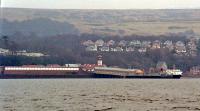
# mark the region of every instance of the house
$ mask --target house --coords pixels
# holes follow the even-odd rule
[[[173,42],[169,40],[168,40],[163,43],[165,47],[166,46],[173,45]]]
[[[132,47],[126,47],[126,52],[133,52],[134,50],[134,48]]]
[[[88,41],[84,41],[82,44],[82,45],[87,46],[94,45],[94,42],[90,40],[86,40]]]
[[[143,53],[144,53],[148,50],[145,48],[140,48],[139,47],[138,52]]]
[[[111,48],[111,51],[116,52],[121,52],[125,50],[121,47],[114,47],[116,48]]]
[[[200,36],[193,36],[191,37],[192,36],[186,38],[191,42],[198,43],[200,38],[198,37]]]
[[[193,51],[189,50],[188,52],[189,56],[197,56],[197,51]]]
[[[22,53],[22,55],[32,57],[40,57],[45,56],[45,55],[41,53],[36,53],[32,52],[30,53]]]
[[[195,43],[195,42],[190,41],[190,42],[187,43],[187,48],[190,50],[197,51],[197,47]]]
[[[186,46],[188,50],[188,54],[192,56],[197,56],[197,44],[196,46],[195,42],[191,41],[189,42],[188,42]]]
[[[109,46],[102,46],[100,49],[100,51],[105,52],[109,52],[110,50]]]
[[[166,48],[170,50],[171,52],[174,48],[174,46],[172,41],[167,40],[167,41],[164,42],[164,47],[162,48]]]
[[[149,48],[151,47],[151,41],[143,41],[141,44],[142,47]]]
[[[103,46],[104,45],[104,41],[101,39],[100,39],[96,41],[95,44],[97,46]]]
[[[184,43],[181,41],[177,41],[175,45],[175,52],[178,54],[182,53],[186,53],[187,51],[186,52],[186,47]]]
[[[141,47],[142,44],[141,43],[139,40],[134,40],[130,42],[129,45],[130,46]]]
[[[190,68],[190,74],[195,75],[200,75],[200,66],[197,66]]]
[[[185,46],[185,45],[182,41],[178,41],[175,43],[175,47],[180,47]]]
[[[114,40],[110,40],[107,42],[107,46],[111,46],[115,45],[115,41]]]
[[[28,51],[24,50],[19,50],[21,51],[15,51],[18,53],[26,53]]]
[[[32,57],[38,57],[47,56],[43,54],[44,53],[32,52],[27,52],[26,50],[22,50],[20,51],[16,51],[13,55],[25,56]],[[11,55],[12,54],[9,50],[0,48],[0,54],[7,55]]]
[[[120,46],[125,47],[127,43],[127,41],[123,40],[122,40],[117,44]]]
[[[161,42],[158,40],[154,40],[156,41],[153,41],[152,45],[152,49],[160,49],[161,47]]]
[[[89,51],[97,51],[97,46],[95,45],[91,45],[85,48],[87,49],[84,50]]]
[[[58,64],[47,64],[46,67],[51,67],[49,68],[54,67],[58,67],[56,68],[63,67]]]
[[[176,47],[175,51],[177,54],[186,53],[187,51],[186,52],[186,47],[184,46],[180,46],[182,47]]]
[[[22,54],[26,53],[28,52],[26,50],[19,50],[21,51],[16,51],[16,55],[24,55]]]
[[[10,52],[8,49],[6,49],[0,48],[0,54],[4,54],[2,55],[7,54]]]

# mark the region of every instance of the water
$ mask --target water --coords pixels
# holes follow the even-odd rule
[[[168,110],[177,111],[200,111],[200,79],[190,79],[170,80],[160,79],[156,80],[150,79],[113,79],[115,80],[107,79],[27,79],[17,80],[0,80],[0,111],[170,111]]]

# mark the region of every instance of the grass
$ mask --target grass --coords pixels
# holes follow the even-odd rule
[[[189,30],[193,30],[196,34],[200,34],[200,21],[181,21],[183,22],[178,21],[176,22],[129,22],[113,24],[102,24],[94,25],[91,23],[76,22],[75,25],[81,32],[86,33],[93,33],[92,29],[96,28],[95,29],[96,34],[97,33],[105,33],[114,35],[118,35],[119,34],[119,30],[123,30],[125,32],[124,35],[138,34],[139,35],[161,35],[169,33],[173,33],[184,32]],[[102,29],[109,29],[114,30],[114,32],[112,31],[102,31]]]

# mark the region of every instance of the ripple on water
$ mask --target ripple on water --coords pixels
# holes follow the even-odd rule
[[[34,111],[38,110],[51,111],[112,111],[148,111],[157,110],[161,111],[166,110],[189,110],[200,111],[200,86],[200,81],[197,79],[166,80],[154,80],[148,79],[142,80],[131,80],[133,79],[125,80],[116,79],[118,80],[104,79],[67,79],[35,80],[29,80],[4,80],[0,81],[0,110],[11,111],[28,111],[26,110]]]

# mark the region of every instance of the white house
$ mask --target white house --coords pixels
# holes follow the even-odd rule
[[[115,48],[111,48],[111,51],[116,52],[122,52],[123,50],[123,48],[121,47],[117,47]]]
[[[31,52],[33,53],[22,53],[22,55],[32,57],[40,57],[45,56],[45,55],[41,53],[37,53]]]
[[[115,45],[115,41],[114,40],[110,40],[107,42],[107,46],[110,46]]]
[[[86,40],[88,41],[84,41],[82,44],[85,46],[95,45],[93,44],[95,43],[91,40]]]
[[[98,50],[96,45],[92,45],[85,48],[87,49],[84,50],[89,51],[97,51]]]
[[[96,41],[95,44],[97,46],[103,46],[104,45],[104,41],[101,39],[100,39]]]
[[[164,42],[164,48],[168,48],[169,50],[173,50],[174,48],[173,42],[168,40]]]
[[[145,48],[140,48],[139,47],[138,52],[143,53],[144,53],[148,50]]]
[[[153,41],[152,45],[152,49],[157,49],[161,48],[161,42],[158,40],[154,40],[156,41]]]
[[[10,52],[8,49],[6,49],[0,48],[0,54],[6,54]]]
[[[133,52],[135,49],[132,47],[126,47],[126,52]]]
[[[118,45],[120,46],[124,46],[122,47],[126,46],[127,42],[128,41],[122,40],[121,40]]]
[[[134,40],[130,42],[129,45],[130,46],[141,47],[142,44],[141,41],[137,40]]]
[[[110,51],[109,46],[104,46],[100,48],[100,51],[105,52],[109,52]]]

